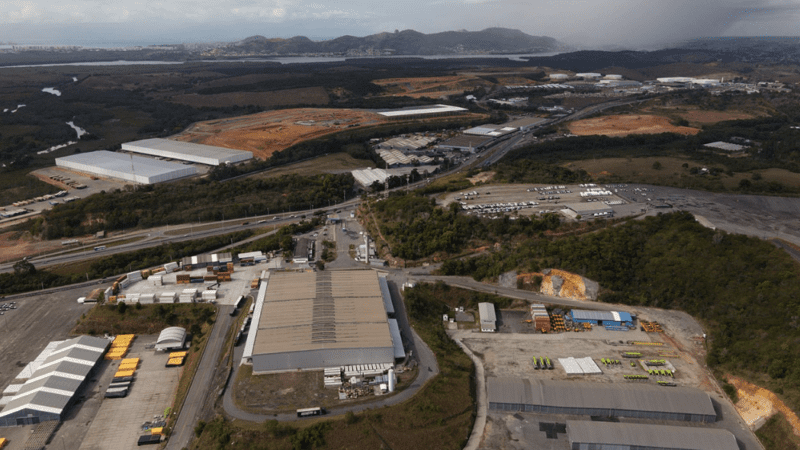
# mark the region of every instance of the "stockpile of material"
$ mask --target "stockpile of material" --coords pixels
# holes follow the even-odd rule
[[[111,347],[105,357],[105,359],[110,360],[118,360],[123,358],[127,352],[134,337],[133,333],[128,335],[117,335],[112,343]]]
[[[169,354],[169,358],[164,367],[176,367],[181,366],[184,364],[187,353],[185,350],[180,352],[173,352]]]
[[[140,359],[138,358],[128,358],[121,361],[120,365],[105,394],[105,398],[119,398],[127,396],[129,390],[133,381],[135,372],[138,367]]]

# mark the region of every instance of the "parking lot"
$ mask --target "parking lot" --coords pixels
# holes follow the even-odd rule
[[[547,213],[559,213],[569,204],[587,204],[596,203],[611,208],[615,215],[628,215],[642,212],[643,206],[639,198],[625,199],[615,194],[613,189],[608,189],[601,185],[555,185],[509,184],[507,185],[487,185],[448,194],[439,199],[440,204],[446,206],[453,202],[458,202],[466,213],[486,217],[499,217],[504,214],[509,215],[529,216]]]
[[[83,450],[126,450],[135,447],[139,436],[148,433],[141,428],[145,422],[151,422],[163,416],[165,409],[172,406],[173,401],[182,369],[178,367],[165,367],[168,357],[167,353],[155,352],[152,348],[158,336],[137,336],[126,358],[140,358],[140,363],[135,375],[135,379],[127,396],[123,398],[102,398],[121,361],[112,361],[103,368],[103,372],[98,376],[99,382],[92,394],[100,403],[99,410],[93,418],[79,448]],[[62,427],[67,429],[69,424],[65,423]]]

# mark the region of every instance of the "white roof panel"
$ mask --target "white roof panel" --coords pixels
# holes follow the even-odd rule
[[[103,150],[92,152],[75,154],[60,158],[56,158],[56,165],[107,177],[115,178],[147,184],[179,178],[196,174],[196,168],[180,164],[146,158]]]
[[[252,152],[180,141],[155,138],[126,143],[122,144],[122,149],[128,151],[163,157],[211,165],[218,165],[226,163],[236,163],[254,158]]]
[[[440,104],[427,107],[379,112],[377,114],[387,117],[397,117],[418,115],[431,114],[436,114],[450,112],[464,112],[468,109],[459,107]]]

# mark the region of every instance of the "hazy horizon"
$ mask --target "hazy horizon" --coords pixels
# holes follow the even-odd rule
[[[563,43],[580,48],[656,48],[692,39],[707,37],[800,36],[800,3],[793,1],[750,0],[740,1],[678,0],[656,3],[638,1],[604,0],[565,1],[554,4],[541,0],[434,0],[428,4],[400,0],[378,5],[362,0],[345,0],[330,6],[298,0],[238,0],[222,2],[203,0],[191,3],[173,0],[157,2],[86,0],[78,1],[30,0],[12,0],[0,4],[0,42],[12,42],[22,45],[105,45],[120,46],[193,43],[232,42],[254,35],[284,38],[302,35],[318,41],[346,35],[360,36],[411,29],[427,34],[465,29],[475,31],[493,27],[517,29],[531,35],[552,37]]]

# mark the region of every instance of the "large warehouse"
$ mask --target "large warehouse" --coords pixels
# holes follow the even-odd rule
[[[122,144],[122,150],[154,156],[198,163],[213,166],[218,166],[224,164],[230,164],[248,160],[253,158],[252,152],[205,145],[188,142],[154,138],[132,142]]]
[[[254,332],[248,335],[243,357],[244,361],[253,365],[253,374],[299,370],[311,370],[352,365],[394,363],[396,354],[401,354],[402,342],[396,342],[392,337],[377,272],[369,270],[327,271],[316,272],[273,272],[261,286],[254,311],[253,326]]]
[[[386,111],[377,112],[377,114],[389,119],[403,119],[422,118],[451,115],[465,113],[469,110],[465,108],[441,104],[435,105],[420,107],[412,107]]]
[[[194,175],[198,172],[195,167],[169,162],[101,150],[87,153],[74,154],[66,157],[56,158],[56,165],[84,173],[123,180],[141,184],[155,184]]]
[[[575,450],[608,448],[619,449],[696,450],[739,450],[735,436],[727,430],[696,427],[687,427],[640,424],[566,420],[566,429],[571,449]]]
[[[622,386],[600,383],[560,381],[489,377],[486,382],[490,409],[505,411],[520,411],[550,414],[558,414],[637,418],[659,420],[685,421],[711,423],[716,421],[717,416],[709,395],[703,391],[695,388],[673,387],[669,389],[643,385],[628,385]]]
[[[78,391],[82,387],[110,344],[110,340],[88,336],[81,336],[57,344],[47,349],[49,353],[0,413],[0,426],[12,426],[36,424],[41,422],[62,420],[64,412]]]

